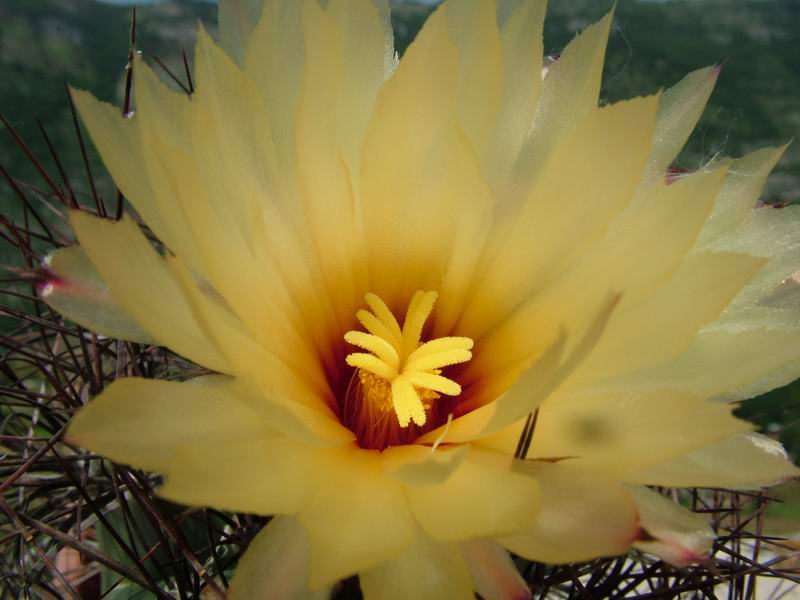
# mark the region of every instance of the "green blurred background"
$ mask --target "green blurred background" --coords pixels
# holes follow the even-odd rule
[[[723,65],[720,80],[699,126],[677,163],[691,170],[717,154],[737,156],[757,147],[784,143],[800,134],[800,0],[620,0],[610,42],[602,93],[603,102],[649,93],[673,84],[691,70],[714,63]],[[85,194],[89,190],[65,94],[65,83],[92,91],[101,98],[119,104],[123,94],[132,3],[126,0],[0,0],[0,110],[49,170],[57,172],[35,119],[44,125],[74,187]],[[138,47],[151,57],[155,56],[180,78],[185,79],[181,52],[185,50],[190,62],[198,18],[213,34],[216,30],[216,4],[197,0],[167,1],[138,1]],[[797,460],[800,456],[800,384],[794,384],[744,403],[739,414],[756,421],[763,430],[777,434]],[[545,53],[557,54],[574,34],[601,16],[612,4],[607,0],[551,0],[545,31]],[[763,199],[772,202],[795,202],[800,195],[800,144],[792,145],[771,178]],[[393,2],[393,21],[398,51],[401,55],[436,2]],[[44,188],[39,176],[5,130],[0,133],[0,162],[14,178]],[[115,193],[92,149],[89,163],[98,180],[98,192],[110,201]],[[0,182],[0,212],[19,218],[20,211],[7,183]],[[1,248],[0,263],[18,264],[18,257],[5,248]],[[66,227],[55,223],[68,236]]]

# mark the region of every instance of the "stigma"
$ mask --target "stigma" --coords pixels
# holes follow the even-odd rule
[[[425,425],[430,404],[442,395],[457,396],[462,392],[459,384],[441,374],[444,367],[467,362],[472,358],[473,340],[466,337],[443,337],[422,342],[423,329],[439,295],[433,291],[418,291],[413,296],[408,306],[402,328],[384,301],[374,293],[367,294],[364,299],[371,310],[358,310],[356,317],[366,331],[349,331],[343,336],[346,342],[367,352],[353,352],[346,357],[347,364],[357,369],[358,378],[363,391],[361,398],[369,405],[362,408],[373,414],[393,415],[400,427],[405,429],[413,422],[417,427]]]

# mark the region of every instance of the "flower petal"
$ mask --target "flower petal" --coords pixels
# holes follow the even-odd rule
[[[285,434],[314,444],[339,445],[349,443],[353,438],[353,433],[343,427],[326,402],[330,393],[324,380],[320,380],[320,373],[297,368],[293,369],[255,342],[243,329],[242,324],[222,307],[206,298],[197,288],[191,275],[178,259],[167,259],[176,279],[182,287],[198,321],[205,329],[209,338],[215,341],[239,372],[240,379],[251,381],[260,388],[247,397],[253,397],[253,407],[264,415],[267,420]],[[313,364],[301,366],[311,367],[318,366]]]
[[[563,463],[526,462],[524,466],[525,471],[539,482],[541,493],[541,507],[534,525],[524,530],[496,538],[498,542],[513,552],[530,560],[555,564],[583,561],[600,557],[621,554],[628,550],[638,530],[638,518],[632,499],[623,487],[614,480],[589,470]]]
[[[371,291],[377,293],[394,311],[406,305],[413,293],[421,289],[439,290],[441,300],[437,309],[437,320],[452,324],[457,317],[463,288],[472,280],[472,271],[490,220],[491,196],[480,172],[480,165],[461,128],[453,108],[457,103],[459,54],[451,40],[446,5],[436,10],[428,20],[390,79],[382,86],[368,127],[362,157],[361,187],[365,238],[368,255]]]
[[[256,84],[240,70],[201,27],[198,32],[195,54],[195,75],[197,90],[193,95],[188,117],[187,131],[191,145],[188,152],[197,162],[201,170],[195,175],[202,185],[204,196],[217,217],[216,227],[225,227],[231,238],[231,242],[242,240],[243,255],[253,254],[256,242],[254,238],[261,230],[262,211],[271,203],[277,202],[284,192],[272,137],[272,124],[263,106],[264,100]],[[167,159],[163,164],[171,166]]]
[[[474,540],[460,544],[461,551],[468,565],[475,584],[476,592],[485,600],[528,600],[532,598],[531,590],[527,583],[522,577],[507,551],[497,543],[486,540]]]
[[[240,64],[243,62],[247,40],[258,22],[263,4],[263,0],[220,0],[218,10],[221,45],[234,61]]]
[[[629,204],[638,183],[651,147],[658,97],[653,95],[594,109],[557,144],[533,181],[524,191],[525,200],[515,209],[510,207],[496,223],[475,274],[474,292],[459,323],[459,334],[471,337],[477,342],[495,326],[499,330],[494,335],[499,346],[521,336],[513,324],[505,321],[513,310],[551,279],[580,257],[605,234],[612,219]]]
[[[560,137],[577,125],[592,111],[597,107],[608,36],[613,20],[613,12],[609,12],[600,20],[576,35],[549,69],[543,83],[532,134],[528,137],[515,169],[515,174],[523,179],[533,176]]]
[[[163,139],[168,141],[170,147],[183,148],[190,146],[189,136],[190,132],[189,123],[192,107],[189,96],[171,89],[160,80],[158,76],[142,59],[138,52],[134,57],[134,94],[137,104],[137,111],[132,118],[142,147],[141,153],[152,193],[146,200],[153,208],[132,196],[131,202],[158,237],[172,252],[180,256],[190,264],[193,270],[207,277],[199,247],[206,241],[193,238],[191,228],[187,226],[186,215],[182,206],[173,196],[173,187],[169,181],[170,175],[163,169],[163,162],[170,157],[162,154]]]
[[[711,245],[717,244],[719,239],[734,232],[751,213],[755,207],[768,176],[786,150],[787,145],[776,148],[764,148],[754,151],[739,159],[732,161],[724,186],[716,202],[711,217],[705,224],[698,245],[698,249],[707,249]]]
[[[270,435],[270,429],[251,408],[237,398],[235,384],[232,380],[219,381],[214,378],[202,378],[189,383],[182,383],[131,378],[123,378],[115,381],[76,415],[69,426],[67,437],[74,442],[119,462],[150,470],[165,471],[173,458],[178,447],[184,444],[213,445],[245,437],[256,438]]]
[[[487,176],[500,202],[505,202],[511,171],[528,136],[534,119],[541,87],[541,75],[543,56],[543,25],[547,2],[518,2],[514,0],[501,0],[498,4],[498,14],[501,27],[500,32],[503,62],[502,67],[504,92],[492,139],[484,160]]]
[[[318,2],[304,2],[303,21],[305,62],[296,117],[297,121],[296,137],[301,198],[304,209],[303,226],[308,228],[326,291],[325,298],[335,312],[338,322],[344,324],[350,321],[368,286],[363,236],[359,221],[361,213],[360,189],[361,155],[365,133],[379,88],[383,84],[388,66],[386,59],[387,35],[379,8],[369,0],[331,0],[324,9]]]
[[[239,561],[228,594],[229,600],[326,600],[330,595],[331,590],[326,588],[312,593],[308,587],[308,544],[304,530],[294,517],[279,516],[274,518],[256,535]]]
[[[654,138],[656,142],[650,155],[646,174],[643,179],[647,184],[662,183],[668,168],[679,154],[698,121],[713,90],[721,68],[713,66],[697,70],[687,75],[662,95],[657,116]]]
[[[497,20],[496,0],[463,0],[446,2],[443,9],[447,12],[450,37],[458,51],[459,59],[459,68],[455,108],[460,124],[476,155],[483,158],[489,150],[488,143],[495,126],[503,95],[502,50]]]
[[[264,515],[279,514],[295,514],[302,509],[325,481],[330,460],[322,449],[281,436],[241,436],[236,439],[230,439],[214,444],[195,443],[185,444],[178,448],[173,459],[167,467],[166,483],[158,490],[160,496],[181,504],[211,507],[215,509]]]
[[[620,378],[612,385],[620,389],[674,389],[689,390],[702,397],[711,397],[724,394],[732,399],[748,398],[792,381],[800,374],[800,332],[766,327],[732,329],[706,327],[691,343],[684,353],[667,363]],[[737,369],[731,369],[731,365],[737,365]]]
[[[360,573],[360,581],[365,600],[417,600],[423,598],[427,600],[474,600],[473,584],[468,568],[457,546],[435,542],[423,534],[419,533],[415,543],[402,552],[399,556],[375,568]]]
[[[609,326],[606,334],[599,343],[594,354],[583,364],[570,383],[576,385],[608,379],[621,373],[633,372],[663,363],[679,355],[689,347],[703,326],[710,324],[721,315],[736,295],[765,265],[765,259],[739,254],[705,252],[688,256],[667,285],[649,299],[632,306],[622,305]]]
[[[193,317],[187,302],[164,261],[141,232],[133,220],[125,215],[121,221],[113,222],[93,217],[83,212],[72,211],[71,222],[83,249],[108,286],[115,302],[134,318],[149,335],[177,353],[213,370],[227,372],[231,367],[204,334]]]
[[[575,463],[624,479],[631,473],[648,465],[659,463],[728,436],[751,430],[753,425],[732,416],[730,405],[700,399],[690,394],[666,390],[653,393],[608,393],[571,398],[567,397],[555,398],[541,405],[528,457],[541,459],[571,457]]]
[[[297,222],[298,201],[281,168],[274,143],[276,125],[264,110],[264,100],[258,88],[214,43],[201,29],[196,50],[198,89],[187,117],[188,141],[178,146],[159,130],[147,129],[154,150],[150,162],[151,174],[159,173],[162,186],[182,208],[184,215],[183,227],[190,231],[202,251],[203,274],[262,345],[284,360],[291,356],[308,365],[318,365],[314,345],[329,341],[333,314],[315,277],[315,264],[301,240],[303,233]],[[283,319],[273,319],[275,313],[281,314]],[[236,94],[224,93],[235,88]]]
[[[670,280],[680,266],[710,211],[715,196],[722,184],[724,168],[711,173],[698,173],[669,186],[665,184],[653,189],[646,198],[630,206],[613,221],[603,238],[594,247],[590,255],[573,265],[527,302],[517,308],[512,316],[483,340],[482,346],[489,350],[477,356],[471,371],[483,370],[496,376],[498,372],[514,373],[521,363],[540,350],[542,340],[555,339],[561,327],[571,331],[577,329],[613,289],[622,292],[618,313],[628,306],[637,307],[643,300],[657,295]],[[605,370],[626,368],[629,364],[599,351],[589,357],[596,363],[601,362]],[[676,339],[686,345],[697,330],[684,323],[680,323],[687,334]],[[738,263],[733,263],[726,272],[747,274],[746,263],[737,271]],[[520,336],[519,331],[538,331],[538,336]],[[674,296],[681,288],[674,284],[670,290]],[[661,321],[648,318],[648,325],[653,326]],[[641,336],[642,342],[650,343],[652,338]],[[616,314],[613,321],[619,322],[621,318]],[[721,292],[716,298],[727,299]],[[698,316],[692,323],[704,320]],[[608,355],[612,361],[602,361]]]
[[[440,446],[435,449],[425,446],[413,444],[390,447],[383,451],[383,468],[388,476],[404,483],[416,486],[432,485],[440,483],[449,477],[462,463],[469,449],[468,445]]]
[[[263,0],[261,16],[247,42],[244,57],[243,70],[259,87],[264,95],[266,111],[273,124],[273,135],[280,171],[286,174],[287,179],[295,174],[295,116],[305,58],[303,39],[302,18],[304,1],[286,2],[282,0]]]
[[[310,574],[311,588],[316,589],[395,558],[414,542],[415,525],[401,484],[383,476],[380,453],[357,449],[353,447],[339,450],[328,464],[322,488],[298,516],[300,523],[307,529],[310,548],[311,568]]]
[[[680,567],[708,558],[710,553],[715,535],[705,518],[682,507],[660,494],[643,486],[627,485],[626,487],[634,500],[639,513],[641,529],[638,539],[634,544],[636,548],[655,555],[675,566]]]
[[[119,189],[134,206],[138,212],[164,243],[174,249],[178,245],[172,235],[170,229],[161,216],[162,209],[157,201],[158,195],[150,180],[138,125],[139,121],[138,115],[123,116],[119,108],[98,100],[87,92],[72,89],[71,94],[77,110],[108,171]],[[153,74],[145,72],[141,76],[146,77]],[[137,80],[141,74],[137,71]]]
[[[94,332],[114,338],[148,344],[154,343],[153,339],[145,332],[128,312],[113,301],[109,289],[80,246],[72,246],[53,251],[45,257],[44,262],[47,269],[54,275],[39,290],[40,297],[61,314]]]
[[[439,484],[421,486],[407,485],[406,490],[409,503],[416,519],[425,531],[434,539],[446,542],[460,541],[510,532],[526,526],[533,522],[539,505],[539,492],[536,479],[514,471],[512,458],[473,447],[460,466],[446,479]]]
[[[731,489],[754,489],[772,485],[800,475],[800,469],[792,464],[780,443],[758,433],[742,433],[696,449],[672,459],[633,471],[627,479],[645,484],[667,487],[717,487]]]
[[[596,313],[580,339],[575,343],[568,355],[564,357],[564,348],[568,341],[564,332],[520,375],[514,369],[502,376],[498,373],[484,375],[485,382],[480,380],[480,366],[471,365],[471,369],[462,382],[466,384],[470,383],[470,377],[478,377],[478,384],[474,386],[470,397],[461,405],[466,413],[446,425],[426,434],[420,438],[420,442],[431,442],[436,439],[454,443],[462,443],[492,436],[534,411],[539,405],[555,392],[593,350],[602,336],[613,311],[618,303],[619,297],[611,294]]]

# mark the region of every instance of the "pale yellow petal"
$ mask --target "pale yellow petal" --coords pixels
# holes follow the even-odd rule
[[[341,328],[346,328],[365,290],[367,271],[360,220],[361,212],[359,182],[364,135],[378,90],[385,77],[386,31],[377,7],[369,0],[342,1],[334,0],[323,9],[317,2],[305,2],[303,12],[305,67],[301,82],[297,119],[296,136],[300,190],[304,212],[304,224],[308,229],[313,251],[319,263],[327,301],[331,303]]]
[[[537,481],[529,475],[515,472],[513,458],[473,448],[458,468],[445,480],[438,484],[421,486],[406,485],[406,493],[415,518],[426,532],[434,539],[445,542],[459,541],[508,533],[530,525],[534,519],[540,503]]]
[[[656,464],[729,436],[751,430],[751,424],[732,417],[730,405],[707,401],[684,392],[666,390],[657,392],[611,392],[581,397],[555,397],[540,406],[528,457],[541,459],[571,457],[573,463],[621,478],[648,465]]]
[[[330,596],[331,589],[324,589],[314,592],[309,591],[308,574],[309,564],[307,535],[301,526],[294,517],[280,516],[271,519],[249,544],[245,553],[239,561],[227,596],[231,600],[327,600]]]
[[[632,500],[624,488],[614,480],[565,462],[558,463],[528,462],[525,466],[526,472],[538,481],[541,492],[541,506],[534,525],[522,531],[497,538],[498,542],[513,552],[530,560],[554,564],[583,561],[605,556],[612,556],[627,552],[638,530],[638,517]]]
[[[423,435],[418,442],[430,443],[442,436],[442,440],[451,443],[463,443],[491,436],[534,410],[560,380],[556,377],[562,360],[566,338],[562,336],[520,376],[507,392],[495,400],[470,411],[447,424]]]
[[[407,484],[415,486],[433,485],[441,483],[460,467],[469,450],[469,445],[454,445],[440,446],[435,449],[422,445],[414,444],[390,447],[383,451],[383,468],[387,476]]]
[[[720,237],[731,234],[746,218],[755,206],[767,177],[783,154],[788,146],[783,146],[776,148],[762,148],[732,162],[725,185],[716,202],[712,216],[706,223],[698,244],[698,248],[704,248],[717,243]]]
[[[45,267],[54,275],[39,290],[39,296],[50,306],[63,315],[90,330],[110,337],[152,345],[153,340],[124,308],[113,301],[109,289],[80,246],[71,246],[56,250],[47,255],[44,260]]]
[[[439,543],[418,532],[415,543],[394,559],[384,563],[377,567],[360,573],[360,581],[365,600],[418,600],[423,598],[427,600],[474,600],[473,584],[469,571],[457,545]]]
[[[179,446],[186,444],[211,447],[224,442],[248,437],[256,439],[270,434],[271,429],[254,410],[236,397],[234,383],[208,385],[202,380],[192,383],[182,383],[131,378],[123,378],[114,382],[75,416],[69,426],[67,437],[73,442],[119,462],[150,470],[166,471]]]
[[[800,317],[795,296],[791,291],[794,276],[800,263],[800,239],[796,234],[800,220],[800,207],[791,206],[779,209],[765,206],[748,211],[744,221],[714,243],[714,250],[741,252],[766,259],[766,264],[737,295],[723,315],[708,329],[733,332],[762,329],[791,333],[800,330]],[[725,399],[738,400],[754,396],[770,389],[787,383],[797,377],[800,362],[794,361],[755,379],[740,388],[725,393]]]
[[[222,52],[201,29],[196,50],[198,90],[184,114],[178,114],[180,138],[158,122],[144,119],[140,125],[153,151],[148,154],[148,171],[164,197],[163,204],[177,207],[182,216],[182,230],[199,243],[201,270],[188,260],[189,266],[209,281],[262,344],[282,359],[293,356],[308,360],[310,351],[325,357],[321,347],[330,339],[334,315],[319,283],[319,273],[305,229],[301,225],[298,200],[292,177],[280,160],[275,120],[266,110],[263,90]],[[332,368],[331,357],[324,366]],[[236,94],[224,92],[235,88]],[[159,95],[146,88],[155,98]]]
[[[136,100],[136,112],[132,118],[142,146],[142,159],[145,165],[151,192],[146,199],[147,205],[135,196],[131,198],[132,203],[159,238],[172,251],[188,262],[194,270],[205,275],[200,253],[202,241],[193,239],[190,228],[186,227],[186,218],[180,203],[176,202],[169,181],[169,174],[164,172],[161,161],[169,158],[154,143],[153,133],[157,132],[159,139],[168,140],[170,147],[185,148],[189,146],[189,130],[188,125],[191,107],[190,96],[172,90],[161,81],[156,74],[137,54],[134,59],[134,96]]]
[[[458,332],[476,340],[508,316],[511,311],[549,280],[582,256],[605,234],[612,219],[630,203],[650,149],[658,102],[657,95],[618,103],[590,111],[580,124],[573,128],[548,155],[540,173],[525,191],[525,200],[518,208],[507,210],[492,232],[492,237],[474,276],[479,281],[460,321]]]
[[[216,342],[223,353],[235,367],[241,381],[248,386],[243,398],[273,426],[286,435],[314,445],[340,446],[352,442],[354,435],[342,425],[331,409],[333,401],[329,388],[317,372],[286,363],[258,344],[228,310],[200,292],[187,269],[176,259],[170,259],[169,265],[186,294],[194,315],[208,337]],[[300,367],[318,367],[316,362],[308,362]]]
[[[221,44],[224,49],[236,62],[241,64],[244,58],[244,54],[248,39],[259,19],[262,7],[262,0],[220,0],[218,9]]]
[[[299,521],[307,529],[310,548],[311,569],[310,574],[311,588],[316,589],[333,583],[337,580],[369,569],[389,560],[395,559],[414,542],[415,525],[400,483],[386,478],[382,471],[382,461],[378,452],[360,450],[354,447],[339,451],[327,467],[325,485],[299,515]]]
[[[367,252],[370,260],[370,290],[381,296],[394,311],[405,307],[415,291],[422,289],[441,291],[436,320],[452,323],[457,316],[460,293],[471,279],[472,271],[489,218],[490,197],[476,159],[453,111],[457,98],[459,64],[457,50],[450,38],[446,9],[440,8],[430,17],[392,76],[381,88],[367,129],[362,161],[361,184]]]
[[[598,380],[664,363],[687,349],[703,327],[718,318],[736,295],[764,265],[764,259],[727,253],[703,253],[692,255],[685,260],[669,283],[649,300],[630,307],[622,306],[610,324],[594,355],[584,363],[581,371],[574,375],[573,385]]]
[[[246,45],[243,64],[244,71],[261,89],[265,99],[265,108],[274,125],[274,141],[280,169],[289,180],[295,173],[295,141],[294,137],[295,119],[305,58],[302,25],[303,2],[286,2],[282,0],[263,0],[260,18]]]
[[[352,443],[355,437],[352,431],[344,427],[329,407],[316,396],[299,399],[278,394],[275,389],[275,382],[266,370],[253,373],[252,378],[259,391],[262,401],[267,405],[257,407],[268,415],[271,423],[287,435],[310,444],[334,447],[344,446]]]
[[[275,355],[261,345],[238,317],[230,312],[225,304],[204,293],[194,277],[178,258],[167,257],[167,264],[184,293],[195,318],[207,337],[213,340],[239,376],[251,376],[255,373],[266,375],[272,383],[268,391],[270,396],[277,394],[318,409],[324,407],[330,391],[317,363],[309,360],[303,360],[303,355],[288,355],[289,362]],[[283,331],[279,320],[272,331],[279,337]]]
[[[666,487],[709,487],[733,489],[754,489],[779,483],[787,479],[800,476],[800,469],[792,464],[780,443],[758,433],[742,433],[696,449],[669,460],[634,471],[625,478],[629,481]]]
[[[319,367],[317,359],[308,360],[314,353],[312,334],[326,330],[317,326],[324,317],[319,315],[303,315],[292,293],[301,298],[312,297],[298,290],[289,291],[282,271],[292,266],[307,280],[310,276],[303,255],[294,251],[298,242],[287,229],[276,226],[269,230],[281,239],[266,238],[259,226],[265,216],[256,210],[248,222],[239,210],[224,206],[227,196],[220,190],[219,170],[206,164],[213,159],[202,153],[193,156],[193,144],[176,145],[158,129],[150,128],[148,132],[152,152],[147,155],[151,176],[158,179],[161,191],[182,214],[181,228],[199,242],[202,268],[198,271],[190,261],[186,261],[188,266],[210,284],[260,343],[281,358],[294,357]],[[200,136],[206,142],[196,144],[214,151],[214,129],[202,127],[203,105],[199,105],[189,114],[193,123],[192,136]],[[248,197],[264,200],[255,185]],[[211,51],[211,58],[222,53],[218,50]],[[275,249],[275,255],[268,255],[267,249]],[[176,252],[182,259],[186,258],[182,252]],[[289,259],[284,263],[282,259],[287,255]]]
[[[606,48],[610,28],[613,21],[613,13],[608,13],[605,17],[576,35],[549,69],[543,82],[532,132],[528,136],[515,166],[515,175],[519,181],[530,180],[560,138],[578,124],[593,110],[597,107]]]
[[[698,121],[716,83],[719,73],[719,67],[713,66],[691,72],[664,93],[659,107],[654,135],[654,144],[643,181],[647,184],[662,183],[669,167],[680,152]]]
[[[136,105],[135,119],[144,145],[147,139],[146,130],[151,129],[157,130],[177,146],[186,141],[189,131],[187,126],[192,97],[182,92],[175,91],[162,81],[156,73],[143,59],[138,52],[134,58],[134,71],[136,75],[133,82]],[[158,203],[159,210],[167,210],[171,209]],[[178,216],[180,212],[173,212],[172,215]],[[178,225],[177,221],[169,225]],[[146,159],[149,151],[144,153]],[[154,185],[154,191],[159,191]]]
[[[270,349],[279,355],[300,352],[299,345],[311,343],[313,334],[330,339],[333,312],[319,292],[323,289],[315,280],[318,272],[303,229],[286,209],[286,205],[296,204],[281,170],[274,141],[274,123],[264,109],[263,97],[257,86],[200,30],[196,50],[198,90],[193,99],[189,122],[190,147],[170,147],[169,140],[160,138],[163,170],[168,177],[164,183],[172,188],[195,238],[202,241],[203,258],[209,273],[207,277],[264,344],[273,343]],[[270,317],[274,310],[285,316],[284,323],[277,324]],[[161,132],[152,131],[153,137],[159,137]],[[225,93],[235,88],[236,94]]]
[[[459,68],[455,110],[460,124],[476,155],[482,157],[489,151],[488,144],[493,132],[502,101],[503,91],[502,47],[498,28],[496,0],[463,0],[445,4],[449,27],[449,34],[459,54],[458,64]]]
[[[203,332],[194,318],[187,302],[163,259],[156,251],[133,220],[127,216],[118,222],[112,222],[90,216],[86,213],[75,211],[71,213],[71,222],[82,247],[111,291],[112,298],[130,314],[152,338],[176,352],[210,369],[226,372],[231,367]]]
[[[157,492],[163,497],[182,504],[211,507],[220,510],[268,515],[277,514],[296,514],[305,506],[326,481],[330,460],[325,453],[336,451],[322,449],[281,436],[240,436],[211,444],[198,440],[179,446],[172,461],[166,466],[166,482]]]
[[[683,567],[691,563],[709,558],[715,534],[704,517],[692,512],[654,491],[643,486],[627,485],[626,487],[636,504],[642,531],[634,545],[638,549],[656,555],[674,566]]]
[[[461,419],[476,424],[492,413],[492,419],[481,435],[489,435],[532,411],[551,394],[555,393],[594,352],[602,340],[609,322],[619,302],[619,295],[611,294],[597,307],[592,307],[582,331],[572,336],[573,342],[562,330],[550,346],[537,358],[533,366],[528,368],[530,358],[524,356],[508,365],[505,357],[484,356],[486,352],[503,354],[503,346],[486,345],[462,382],[466,386],[472,384],[471,396],[463,409],[471,409],[475,406],[481,406],[480,412],[473,417],[467,415]],[[492,409],[482,407],[497,397],[497,406]],[[568,353],[563,349],[571,342]],[[492,362],[499,360],[499,364]]]
[[[618,314],[630,306],[637,307],[646,299],[656,297],[672,278],[684,260],[709,214],[726,172],[723,167],[712,171],[696,173],[670,185],[663,183],[651,186],[647,195],[637,199],[612,221],[604,235],[585,256],[576,261],[527,302],[516,309],[511,317],[487,335],[481,345],[488,350],[479,356],[475,364],[487,362],[489,371],[495,372],[512,367],[537,351],[543,341],[553,338],[561,327],[571,330],[579,326],[612,289],[621,294]],[[627,364],[609,359],[599,370],[625,368]],[[521,336],[519,331],[537,331],[537,336]],[[599,352],[594,355],[595,363],[605,355]]]
[[[165,243],[170,243],[165,226],[162,222],[154,191],[148,176],[142,143],[137,126],[139,120],[134,116],[123,117],[119,108],[110,104],[99,101],[88,92],[71,89],[71,95],[78,112],[102,158],[104,164],[116,184],[125,196],[136,208],[146,222],[164,239]]]
[[[461,551],[468,565],[475,584],[476,592],[485,600],[529,600],[532,596],[529,585],[522,577],[508,552],[501,546],[493,541],[485,540],[474,540],[460,544]]]
[[[254,253],[256,242],[254,238],[261,230],[258,226],[264,218],[264,206],[275,201],[284,192],[278,179],[280,174],[272,138],[272,129],[265,110],[263,97],[254,82],[247,77],[200,27],[195,50],[195,75],[197,90],[192,97],[187,133],[191,142],[190,153],[196,160],[199,168],[195,176],[202,182],[205,194],[219,218],[233,235],[243,238],[242,250]],[[202,231],[198,239],[205,239]]]
[[[333,128],[335,147],[339,148],[350,173],[351,178],[355,183],[359,176],[362,145],[367,126],[379,88],[393,67],[394,53],[391,27],[387,27],[389,13],[387,0],[329,0],[325,10],[332,18],[341,35],[339,51],[341,55],[336,57],[338,70],[334,75],[339,79],[328,98],[317,98],[316,102],[323,106],[332,101],[333,117],[328,126]],[[320,54],[312,55],[308,37],[306,43],[308,65],[304,84],[308,85],[313,70],[312,61],[319,60],[325,65],[323,54],[332,54],[333,48],[315,48]],[[313,24],[304,23],[306,34],[315,32]]]
[[[197,248],[181,225],[180,212],[173,203],[165,204],[158,199],[163,198],[158,179],[154,179],[148,165],[151,148],[145,153],[141,124],[143,119],[140,108],[147,106],[151,109],[155,105],[168,114],[167,122],[181,123],[185,120],[183,116],[177,117],[177,113],[185,112],[186,98],[177,98],[177,94],[163,86],[147,65],[137,58],[135,62],[137,97],[142,96],[136,112],[123,117],[118,107],[100,102],[88,93],[75,90],[71,92],[77,109],[115,183],[162,242],[173,251],[181,253],[195,268],[199,269]],[[162,120],[150,118],[158,125],[164,124]]]
[[[497,194],[499,203],[507,201],[503,192],[510,185],[509,176],[533,125],[541,87],[541,75],[543,55],[543,25],[547,2],[538,0],[532,1],[501,0],[498,4],[498,12],[501,28],[500,33],[502,52],[503,96],[496,123],[484,162],[489,180]]]
[[[642,389],[646,390],[673,389],[689,390],[702,397],[720,396],[735,399],[746,398],[790,382],[800,374],[800,333],[764,327],[738,329],[707,328],[695,338],[684,353],[663,365],[638,372],[622,378],[612,384],[615,389]],[[731,365],[738,366],[732,370]]]

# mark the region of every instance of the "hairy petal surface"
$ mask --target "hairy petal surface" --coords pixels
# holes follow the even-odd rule
[[[251,542],[237,566],[228,594],[229,600],[325,600],[330,597],[331,589],[322,589],[315,592],[310,591],[308,580],[309,559],[306,535],[301,525],[293,517],[274,517],[257,535]]]
[[[635,470],[626,477],[629,481],[665,487],[710,487],[734,489],[755,489],[780,483],[788,479],[800,476],[800,471],[789,459],[781,444],[764,435],[750,432],[731,436],[668,460]]]
[[[114,301],[133,317],[152,338],[180,354],[216,371],[229,372],[231,367],[204,334],[193,316],[185,298],[163,259],[142,233],[136,223],[128,216],[117,222],[110,222],[75,211],[71,215],[72,224],[83,249],[108,286]]]
[[[253,409],[239,399],[235,382],[226,378],[204,377],[189,383],[181,383],[133,378],[124,378],[116,381],[74,417],[68,430],[67,437],[80,445],[109,457],[118,462],[133,465],[144,469],[162,471],[167,470],[179,448],[185,445],[193,447],[208,447],[242,438],[256,439],[270,435],[271,429]]]
[[[93,331],[114,338],[148,344],[154,343],[153,339],[144,331],[130,314],[113,300],[109,289],[80,246],[71,246],[56,250],[47,255],[44,260],[45,267],[53,276],[39,289],[39,295],[50,306],[68,318]]]
[[[540,504],[539,486],[535,478],[516,471],[513,460],[509,457],[473,448],[459,467],[445,480],[438,484],[422,486],[407,485],[405,490],[413,514],[420,526],[434,539],[445,542],[452,542],[498,535],[524,528],[533,522]]]
[[[310,578],[312,589],[317,589],[353,574],[366,570],[397,557],[414,542],[416,527],[401,484],[383,477],[380,456],[375,452],[346,448],[331,457],[325,480],[319,490],[297,517],[308,533],[311,565]]]
[[[643,486],[627,485],[626,487],[634,500],[639,514],[641,531],[634,546],[639,549],[656,555],[675,566],[680,567],[708,558],[715,535],[708,523],[703,517],[686,509],[658,493]]]
[[[461,551],[468,565],[474,581],[476,592],[486,600],[526,600],[532,598],[531,590],[519,572],[508,552],[497,543],[486,540],[474,540],[460,544]]]
[[[510,534],[497,537],[497,541],[512,552],[530,560],[546,562],[552,564],[575,562],[624,553],[630,547],[638,530],[638,516],[632,500],[626,490],[614,480],[566,462],[554,463],[528,461],[519,467],[538,482],[541,490],[541,507],[533,525]]]
[[[365,600],[414,600],[421,598],[436,600],[470,600],[474,599],[473,584],[468,567],[457,545],[437,543],[418,531],[415,543],[394,559],[379,566],[361,573],[360,580]]]

